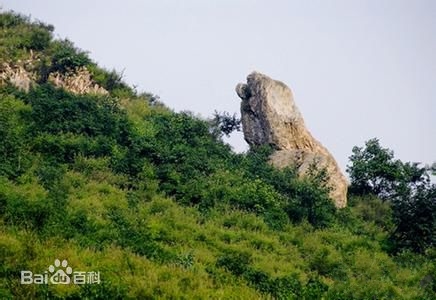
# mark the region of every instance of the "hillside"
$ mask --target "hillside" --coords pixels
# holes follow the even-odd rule
[[[312,176],[300,179],[292,168],[277,170],[268,164],[267,159],[272,150],[266,147],[254,148],[243,154],[234,153],[221,139],[230,120],[217,116],[212,120],[204,120],[189,112],[174,112],[153,95],[136,91],[123,82],[119,73],[102,69],[70,41],[53,39],[53,26],[34,21],[12,12],[2,12],[0,19],[0,299],[328,299],[436,299],[435,194],[428,182],[421,190],[419,183],[426,173],[415,165],[394,163],[392,177],[369,185],[362,181],[365,164],[356,172],[357,162],[364,162],[360,148],[353,149],[355,171],[351,177],[355,193],[349,195],[348,207],[337,210],[328,197],[329,189],[323,170],[314,170]],[[395,186],[411,199],[422,199],[427,204],[421,209],[428,218],[421,222],[419,213],[410,218],[423,230],[411,232],[397,213],[403,206],[393,204],[388,183],[396,182],[397,171],[409,165],[410,183]],[[99,277],[72,284],[36,283],[37,273],[51,277],[58,270],[73,275],[70,271],[98,272]],[[22,271],[32,271],[32,284],[22,284]],[[407,211],[414,211],[413,201],[399,203],[412,203]]]

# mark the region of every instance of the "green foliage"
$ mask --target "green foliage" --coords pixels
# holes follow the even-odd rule
[[[120,98],[132,98],[137,97],[136,91],[125,83],[122,79],[123,75],[115,70],[109,71],[99,67],[89,58],[88,53],[75,46],[69,39],[53,39],[53,35],[54,27],[37,20],[33,21],[28,17],[12,12],[0,12],[0,59],[3,62],[21,65],[25,62],[27,71],[36,72],[36,79],[37,83],[42,84],[46,83],[51,73],[59,72],[62,73],[71,73],[81,67],[86,67],[91,74],[92,80],[110,92],[112,96]],[[146,94],[142,94],[151,100],[155,100],[155,97],[150,97]]]
[[[249,270],[249,266],[251,263],[252,259],[249,253],[240,252],[234,251],[228,251],[218,258],[217,263],[216,263],[218,267],[222,267],[226,269],[232,273],[237,276],[243,275],[245,273]]]
[[[347,167],[347,171],[350,175],[351,183],[351,191],[360,194],[372,193],[382,197],[389,197],[394,191],[396,182],[401,178],[400,162],[393,159],[394,156],[393,151],[381,147],[378,139],[373,139],[365,142],[365,149],[356,146],[352,149],[353,154],[350,158],[351,165]]]
[[[356,148],[352,161],[353,183],[360,194],[349,199],[350,207],[337,211],[329,199],[326,172],[313,166],[309,175],[301,179],[294,168],[276,169],[267,162],[273,150],[268,146],[250,149],[247,153],[235,154],[222,140],[216,126],[188,112],[175,113],[161,104],[154,95],[146,94],[139,95],[121,81],[121,74],[104,70],[89,61],[85,53],[67,41],[46,41],[53,28],[12,13],[1,13],[0,18],[0,53],[12,61],[25,57],[31,47],[41,59],[40,72],[55,70],[62,72],[85,65],[96,81],[111,92],[108,96],[75,95],[43,83],[45,74],[38,74],[42,81],[27,94],[8,86],[2,87],[0,93],[0,272],[0,298],[37,299],[206,299],[211,298],[234,299],[435,299],[435,283],[434,216],[435,190],[418,165],[395,161],[389,150],[381,148],[378,142],[369,143],[371,150]],[[103,281],[98,285],[20,285],[19,278],[21,269],[44,273],[55,258],[66,257],[74,270],[99,270]],[[227,114],[220,120],[224,134],[235,127],[237,119]],[[378,167],[374,160],[385,166],[375,172],[371,167]],[[392,248],[399,250],[395,256],[387,255]],[[392,197],[384,201],[375,195]]]
[[[48,47],[50,40],[51,42],[52,35],[51,37],[51,32],[48,31],[44,28],[35,28],[29,35],[23,43],[22,46],[26,48],[35,50],[39,51],[43,50]]]
[[[118,72],[115,70],[110,71],[102,69],[95,64],[91,64],[87,66],[92,75],[93,80],[99,85],[103,87],[113,95],[122,98],[130,98],[136,96],[135,91],[123,82],[123,73]]]
[[[404,163],[399,160],[395,160],[392,150],[382,148],[376,138],[367,142],[365,149],[357,147],[353,148],[353,154],[350,158],[352,165],[348,167],[352,182],[352,190],[360,194],[371,193],[385,200],[389,200],[391,206],[394,225],[390,236],[391,246],[391,251],[397,252],[405,248],[418,252],[424,252],[427,248],[436,246],[436,199],[435,194],[436,186],[430,183],[430,174],[431,168],[419,167],[419,163]]]
[[[0,26],[4,29],[16,27],[30,23],[30,22],[29,18],[25,16],[11,11],[12,12],[5,12],[0,15]]]
[[[26,156],[28,152],[25,145],[27,125],[23,121],[24,116],[30,111],[29,107],[20,101],[17,100],[12,96],[0,94],[0,164],[0,175],[4,175],[8,177],[13,177],[19,175],[29,162]]]
[[[429,168],[429,170],[433,176],[436,176],[436,162],[434,162]]]
[[[365,148],[357,147],[353,147],[353,154],[350,158],[351,165],[347,167],[347,171],[350,175],[351,181],[350,191],[361,195],[364,194],[372,193],[384,199],[391,198],[395,196],[403,189],[427,179],[426,168],[420,168],[418,163],[403,163],[399,160],[395,160],[393,151],[381,147],[378,139],[371,139],[365,143]]]
[[[391,203],[383,201],[379,198],[372,195],[367,196],[353,199],[350,204],[354,206],[354,209],[357,215],[365,221],[368,222],[372,222],[378,226],[388,231],[392,229],[393,224],[392,215],[392,210]]]
[[[403,248],[411,249],[416,252],[423,252],[430,247],[436,247],[436,185],[428,186],[424,185],[420,185],[407,195],[403,195],[393,201],[393,216],[396,227],[391,236],[396,251]]]
[[[266,272],[252,268],[252,259],[249,253],[233,251],[226,251],[224,255],[218,258],[216,265],[225,269],[234,275],[244,278],[249,284],[265,294],[269,294],[276,299],[298,299],[302,298],[313,299],[317,299],[323,295],[328,290],[328,286],[321,281],[316,277],[310,278],[307,284],[303,285],[298,278],[296,274],[292,274],[274,278]]]
[[[51,58],[50,72],[55,72],[57,71],[63,73],[74,70],[79,67],[85,66],[91,63],[91,61],[88,56],[87,53],[75,47],[73,43],[67,39],[63,40],[53,41],[49,50],[49,54]]]
[[[0,15],[0,28],[2,29],[0,32],[0,50],[1,58],[4,59],[8,58],[14,60],[24,58],[24,53],[29,50],[42,51],[48,47],[52,38],[53,26],[45,24],[39,21],[31,22],[28,17],[12,12],[2,12]]]
[[[307,220],[312,225],[318,228],[328,226],[333,220],[335,212],[335,207],[328,194],[330,189],[327,185],[328,176],[325,170],[318,171],[315,166],[312,166],[307,177],[303,179],[294,181],[294,197],[290,199],[286,208],[288,214],[291,220],[295,222],[300,222],[303,220]]]
[[[213,118],[211,121],[212,133],[217,136],[221,136],[223,134],[227,136],[227,137],[234,131],[240,131],[241,129],[241,120],[235,116],[237,115],[235,114],[231,115],[227,112],[220,113],[216,111],[215,112]]]
[[[32,107],[31,118],[33,127],[32,132],[36,133],[43,132],[53,134],[65,133],[82,134],[89,136],[94,136],[103,135],[108,138],[120,138],[120,132],[123,128],[124,124],[123,115],[121,111],[113,100],[109,98],[100,98],[89,96],[75,96],[60,89],[56,89],[49,85],[43,85],[29,92],[27,98]]]

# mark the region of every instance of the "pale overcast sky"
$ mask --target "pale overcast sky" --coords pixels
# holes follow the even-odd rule
[[[403,160],[429,163],[436,160],[436,1],[413,0],[323,1],[234,0],[138,1],[129,0],[119,1],[0,0],[3,10],[13,10],[54,25],[56,36],[72,39],[79,48],[89,51],[91,58],[106,68],[124,70],[126,82],[137,85],[138,90],[158,94],[166,105],[176,110],[189,110],[207,117],[218,111],[239,112],[240,101],[234,91],[235,84],[243,82],[250,71],[256,70],[287,83],[294,92],[295,99],[312,134],[332,152],[344,170],[353,145],[361,145],[371,137],[378,137],[383,145],[394,150],[397,157]],[[238,152],[247,148],[240,133],[229,141]]]

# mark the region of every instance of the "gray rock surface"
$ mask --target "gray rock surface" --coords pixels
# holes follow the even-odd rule
[[[273,165],[279,168],[293,165],[297,168],[300,175],[305,176],[311,164],[315,163],[318,168],[326,168],[329,176],[329,184],[332,189],[330,196],[334,200],[336,207],[341,208],[346,206],[347,200],[347,191],[348,183],[334,158],[324,146],[312,136],[306,127],[303,118],[294,101],[292,91],[283,83],[257,72],[253,72],[247,78],[247,84],[241,83],[236,86],[236,91],[241,100],[241,116],[244,135],[245,139],[250,146],[270,144],[276,151],[271,155],[270,160]]]

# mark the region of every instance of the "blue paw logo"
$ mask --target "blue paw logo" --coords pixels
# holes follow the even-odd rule
[[[48,269],[51,274],[50,281],[53,284],[70,284],[71,280],[70,276],[73,272],[71,267],[68,266],[68,261],[63,259],[62,263],[59,259],[56,259],[53,265],[50,265]]]

